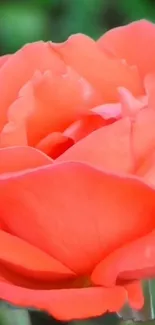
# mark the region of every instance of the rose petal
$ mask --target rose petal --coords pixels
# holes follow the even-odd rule
[[[155,73],[153,72],[150,73],[145,77],[144,82],[147,96],[148,100],[148,107],[154,109],[155,107],[155,93],[154,95],[155,91]]]
[[[29,44],[25,46],[10,57],[7,61],[5,65],[3,65],[3,69],[0,69],[0,87],[1,91],[0,102],[1,111],[0,122],[0,131],[6,121],[7,110],[11,103],[17,98],[20,88],[30,79],[31,79],[35,71],[39,69],[42,73],[47,70],[51,70],[54,74],[59,73],[64,73],[65,65],[55,52],[51,50],[51,46],[47,43],[41,42],[37,42],[35,43]]]
[[[0,56],[0,68],[4,67],[3,66],[11,56],[12,55],[7,54],[9,55],[6,55]]]
[[[107,311],[114,312],[119,311],[125,302],[126,300],[126,292],[123,288],[119,287],[109,288],[109,289],[93,287],[92,288],[53,290],[32,290],[14,286],[0,282],[0,297],[4,300],[8,301],[18,306],[36,308],[49,312],[51,315],[57,319],[67,321],[75,319],[82,319],[95,316],[99,316]]]
[[[12,147],[8,148],[0,149],[0,174],[14,172],[23,170],[23,171],[37,167],[51,164],[52,160],[47,156],[42,153],[38,150],[30,147]]]
[[[7,131],[7,139],[8,145],[10,140],[11,145],[18,145],[21,140],[21,136],[17,133],[18,127],[21,123],[24,124],[27,132],[28,144],[34,146],[46,136],[53,132],[63,131],[66,127],[76,119],[84,115],[88,112],[89,108],[93,107],[93,102],[97,103],[99,98],[89,83],[83,79],[75,72],[70,68],[66,68],[65,73],[57,74],[53,74],[55,72],[47,71],[43,74],[36,72],[33,77],[20,91],[18,99],[8,108],[8,121],[13,122],[17,126],[14,132],[10,132],[10,138]],[[5,144],[6,142],[3,134],[6,129],[3,129],[1,137],[1,142]]]
[[[103,119],[102,117],[95,113],[91,114],[91,112],[90,111],[90,115],[86,115],[81,119],[76,121],[69,126],[63,133],[57,132],[53,132],[46,137],[37,144],[35,147],[44,152],[54,159],[58,157],[62,154],[68,149],[76,142],[85,137],[90,133],[97,129],[114,122],[114,118],[110,118],[110,111],[109,114],[109,119],[106,115],[106,119]]]
[[[125,243],[147,233],[155,226],[154,212],[155,214],[155,191],[137,179],[117,176],[105,173],[83,164],[77,163],[60,163],[58,164],[35,169],[30,171],[14,173],[11,177],[3,177],[0,181],[0,196],[1,200],[0,211],[0,224],[5,226],[5,230],[23,239],[33,245],[43,250],[60,261],[78,274],[88,274],[101,259],[116,248]]]
[[[140,80],[139,76],[136,70],[132,69],[121,61],[113,59],[104,51],[100,51],[95,41],[90,38],[86,36],[81,34],[77,34],[70,37],[66,42],[58,44],[51,43],[51,48],[55,50],[64,61],[65,63],[70,65],[81,75],[85,78],[102,94],[104,102],[112,102],[118,100],[117,87],[122,86],[128,89],[135,95],[139,95],[143,93],[143,87]]]
[[[155,150],[152,150],[152,152],[146,156],[143,162],[136,171],[136,175],[137,175],[141,177],[150,184],[153,185],[155,185]]]
[[[28,279],[38,280],[42,281],[43,279],[46,282],[50,280],[58,280],[73,277],[75,277],[75,274],[60,262],[39,249],[31,245],[23,240],[4,231],[0,229],[0,239],[1,243],[0,248],[0,264],[1,262],[0,274],[2,273],[3,276],[5,276],[5,269],[3,269],[3,265],[4,266],[8,267],[10,271],[10,277],[13,270],[15,275],[15,280],[17,279],[19,281],[18,285],[20,285],[20,276],[31,277]],[[14,276],[12,276],[12,281],[14,280]]]
[[[141,21],[134,22],[122,27],[115,28],[111,30],[106,33],[99,39],[97,43],[99,47],[103,52],[107,50],[112,53],[116,57],[120,59],[125,59],[129,65],[136,65],[142,77],[144,77],[146,74],[155,69],[155,46],[154,48],[155,40],[155,25],[147,20],[139,20]]]
[[[124,246],[114,251],[97,265],[92,274],[92,282],[98,285],[111,286],[115,284],[116,280],[130,280],[152,278],[155,274],[155,231],[143,237],[139,238],[132,242],[127,244]]]
[[[134,163],[133,154],[131,148],[131,124],[130,119],[126,118],[105,127],[103,127],[95,131],[80,141],[70,148],[59,157],[58,157],[57,161],[80,161],[89,163],[93,165],[102,169],[106,169],[110,171],[119,172],[132,172],[134,168]]]
[[[36,148],[42,151],[54,159],[58,157],[59,156],[71,146],[75,143],[74,142],[72,138],[68,137],[63,133],[57,132],[53,132],[46,137],[37,144]]]
[[[90,115],[88,115],[84,117],[80,120],[76,121],[67,128],[63,133],[66,136],[74,140],[74,142],[76,142],[85,137],[90,133],[96,130],[97,129],[109,124],[113,122],[113,120],[109,118],[109,120],[104,120],[101,116],[94,114]]]
[[[111,171],[116,172],[136,173],[140,176],[139,172],[143,166],[154,149],[155,139],[155,110],[151,108],[142,109],[133,117],[134,119],[125,118],[110,125],[101,128],[93,132],[70,148],[59,157],[58,157],[57,161],[80,161],[89,163],[97,167]]]
[[[122,109],[121,104],[119,103],[114,103],[116,104],[110,103],[112,104],[106,104],[94,107],[91,111],[99,115],[104,119],[107,120],[112,118],[115,119],[119,119],[121,117]]]
[[[126,89],[122,87],[119,87],[118,91],[120,96],[120,100],[122,112],[122,116],[124,117],[127,116],[131,118],[136,116],[136,115],[141,109],[145,107],[144,99],[141,100],[136,98]]]
[[[132,149],[134,154],[135,160],[135,170],[138,170],[143,163],[154,148],[155,144],[155,126],[154,128],[155,122],[155,110],[151,108],[147,108],[149,109],[144,109],[139,112],[134,121],[132,129]]]
[[[1,133],[0,134],[0,148],[3,148],[13,146],[28,146],[27,135],[26,127],[24,121],[21,121],[17,123],[13,121],[9,121],[3,128]]]
[[[142,285],[141,281],[133,281],[135,282],[130,282],[124,285],[124,287],[127,291],[128,295],[128,299],[130,307],[133,309],[139,310],[143,307],[144,303],[144,297],[143,292]]]

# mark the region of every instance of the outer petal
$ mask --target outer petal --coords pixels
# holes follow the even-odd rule
[[[122,86],[127,88],[135,95],[139,95],[143,93],[143,88],[138,74],[136,70],[128,66],[122,61],[116,60],[110,57],[107,52],[101,51],[97,46],[95,41],[90,38],[86,36],[81,34],[71,36],[65,43],[57,44],[51,43],[51,48],[55,50],[60,56],[64,61],[65,63],[70,65],[81,75],[85,78],[102,94],[104,102],[110,102],[118,100],[117,87]]]
[[[42,73],[47,70],[52,70],[53,73],[63,73],[65,66],[61,59],[52,51],[50,46],[48,43],[40,42],[29,44],[25,46],[14,54],[10,58],[3,67],[0,71],[0,87],[1,91],[0,102],[1,111],[0,122],[0,131],[6,121],[7,109],[11,103],[15,100],[21,87],[30,79],[31,79],[35,71],[39,69]]]
[[[92,279],[95,284],[107,286],[111,286],[115,284],[116,280],[131,280],[149,278],[154,277],[155,273],[155,230],[153,232],[126,245],[116,250],[98,264],[92,274]]]
[[[5,284],[1,282],[0,285],[0,297],[4,300],[6,300],[19,306],[28,307],[38,308],[45,311],[49,312],[53,316],[58,319],[68,321],[74,319],[81,319],[98,316],[106,312],[107,310],[112,312],[119,311],[122,307],[126,300],[126,291],[120,287],[116,287],[108,289],[100,288],[99,287],[93,288],[73,289],[53,290],[49,291],[43,290],[34,290],[26,289],[14,286],[9,284]]]
[[[102,169],[106,169],[110,171],[119,172],[132,172],[134,169],[134,159],[131,147],[131,123],[129,119],[125,118],[108,126],[100,128],[89,135],[72,147],[59,157],[57,161],[80,161],[89,163],[93,165]]]
[[[107,50],[113,54],[116,57],[120,59],[125,59],[129,65],[136,65],[142,77],[144,77],[146,74],[155,69],[155,25],[149,21],[143,20],[139,20],[141,21],[134,22],[128,25],[121,27],[116,28],[109,31],[100,38],[97,43],[100,49],[104,51]]]
[[[0,243],[1,241],[0,250],[0,265],[1,263],[0,271],[0,275],[3,275],[7,280],[11,278],[11,282],[17,282],[17,285],[22,285],[22,280],[20,283],[20,277],[23,276],[27,277],[27,282],[33,283],[33,279],[35,284],[35,280],[39,280],[48,285],[51,286],[53,284],[48,281],[58,280],[62,279],[75,277],[75,274],[60,262],[42,251],[19,238],[10,234],[9,234],[4,231],[0,230]],[[38,283],[38,287],[42,285],[42,282]],[[6,271],[4,267],[7,267]]]
[[[22,173],[15,173],[9,177],[7,175],[0,180],[0,196],[1,200],[0,213],[0,220],[1,226],[7,231],[27,241],[48,253],[79,274],[86,274],[90,273],[96,264],[105,256],[119,246],[140,236],[151,230],[155,225],[154,212],[155,214],[155,191],[137,179],[116,176],[102,172],[86,165],[78,163],[60,163],[58,164],[40,168]]]
[[[41,152],[36,149],[34,149],[30,147],[9,147],[11,148],[0,149],[0,174],[14,172],[22,170],[24,171],[28,169],[30,169],[41,166],[48,165],[52,163],[52,160],[47,156]]]

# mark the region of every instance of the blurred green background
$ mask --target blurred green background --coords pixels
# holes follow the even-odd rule
[[[52,40],[56,42],[64,41],[70,34],[81,32],[87,34],[95,39],[102,35],[107,30],[114,27],[125,24],[138,19],[144,18],[155,21],[155,0],[19,0],[0,0],[0,55],[8,53],[13,53],[26,43],[41,40]],[[35,312],[31,312],[28,320],[24,313],[24,317],[20,312],[15,313],[15,309],[10,315],[10,309],[4,309],[0,314],[0,325],[38,325],[59,324],[54,320],[43,313]],[[89,321],[89,325],[96,324],[102,324],[109,325],[118,323],[118,318],[114,315],[107,315],[98,319]],[[80,325],[87,325],[87,322],[76,322]]]
[[[63,41],[71,34],[74,33],[81,32],[89,35],[96,39],[108,29],[120,25],[125,24],[133,20],[145,18],[155,21],[155,4],[154,0],[24,0],[0,0],[0,54],[4,54],[10,52],[14,52],[24,44],[30,42],[42,39],[44,40]]]

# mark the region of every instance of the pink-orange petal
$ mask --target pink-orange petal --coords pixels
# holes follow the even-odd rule
[[[54,159],[58,157],[69,148],[76,142],[85,137],[92,132],[106,125],[113,123],[118,117],[118,111],[116,107],[116,112],[111,106],[115,106],[115,104],[107,105],[97,106],[80,119],[74,122],[63,132],[53,132],[48,135],[40,141],[35,147],[47,154]],[[104,109],[103,106],[107,106]]]
[[[153,229],[155,225],[154,212],[155,214],[155,193],[153,189],[141,181],[135,178],[123,177],[102,172],[87,165],[79,163],[60,163],[38,168],[33,170],[7,175],[0,180],[0,197],[1,201],[0,210],[0,223],[5,230],[23,239],[33,245],[43,250],[60,261],[78,274],[88,274],[102,258],[121,245],[136,238],[145,234]]]
[[[0,134],[0,148],[3,148],[13,146],[27,146],[28,144],[27,137],[27,133],[26,129],[25,124],[23,121],[18,123],[16,123],[12,121],[10,121],[4,126],[1,133]]]
[[[64,73],[55,73],[49,70],[44,73],[36,72],[31,80],[20,90],[18,99],[8,108],[8,119],[12,121],[16,121],[17,126],[21,121],[25,122],[28,140],[28,144],[34,146],[50,133],[63,131],[71,123],[76,119],[86,114],[93,105],[101,101],[91,85],[74,71],[70,67],[66,67]]]
[[[0,87],[1,91],[0,102],[1,111],[0,122],[0,130],[7,121],[7,109],[11,104],[17,97],[20,89],[28,80],[32,78],[33,75],[36,70],[40,70],[42,72],[49,70],[55,73],[63,73],[64,71],[65,65],[55,52],[51,50],[49,43],[39,42],[35,42],[37,43],[28,44],[14,54],[10,57],[0,70]]]
[[[129,65],[136,65],[142,77],[143,77],[148,73],[155,69],[155,25],[147,20],[141,20],[129,24],[125,26],[115,28],[109,31],[100,38],[97,43],[99,48],[104,52],[106,50],[112,53],[116,57],[120,59],[125,59]]]
[[[7,54],[9,55],[6,55],[0,56],[0,68],[4,67],[3,66],[11,56],[12,55]]]
[[[10,148],[6,148],[0,149],[0,174],[5,173],[15,172],[35,168],[41,166],[48,165],[52,163],[52,159],[51,159],[47,156],[38,150],[30,147],[8,147]]]
[[[92,274],[92,279],[95,284],[109,286],[114,285],[117,280],[126,280],[145,279],[149,278],[154,277],[155,273],[155,231],[154,231],[143,237],[139,238],[132,242],[127,244],[113,252],[98,264]]]
[[[144,80],[145,88],[148,100],[148,107],[154,109],[155,107],[155,73],[153,72],[150,73],[146,76]]]
[[[93,287],[91,288],[73,289],[51,290],[33,290],[17,287],[13,285],[0,282],[0,297],[4,300],[8,301],[18,306],[35,308],[43,310],[48,312],[57,319],[67,321],[75,319],[82,319],[86,318],[99,316],[107,311],[114,312],[119,311],[122,307],[126,300],[126,292],[123,288],[119,287],[109,288],[110,289]]]
[[[7,114],[7,119],[6,123],[2,129],[0,135],[0,147],[19,146],[24,146],[28,145],[27,119],[34,113],[35,108],[34,101],[32,93],[33,93],[33,90],[31,86],[31,82],[30,81],[22,87],[20,91],[16,100],[8,107]]]
[[[74,142],[76,142],[88,135],[90,133],[100,128],[113,122],[114,120],[115,119],[110,118],[106,120],[104,119],[100,116],[96,114],[91,114],[86,116],[81,119],[76,121],[69,126],[63,133],[66,136],[74,140]]]
[[[72,138],[62,133],[58,132],[54,132],[50,134],[42,140],[36,145],[36,148],[42,151],[54,159],[61,155],[64,152],[71,146],[75,143],[74,142]]]
[[[134,282],[129,282],[123,285],[126,290],[127,291],[129,304],[132,309],[134,309],[138,310],[142,308],[144,304],[144,297],[143,292],[142,285],[141,281],[132,281]]]
[[[85,78],[102,94],[104,102],[112,102],[118,99],[117,87],[122,86],[127,88],[135,95],[139,95],[143,93],[143,87],[140,79],[136,69],[132,68],[132,69],[128,66],[122,61],[113,59],[105,52],[100,50],[97,45],[96,42],[87,36],[81,34],[77,34],[70,37],[66,42],[58,44],[51,43],[51,47],[64,61],[67,65],[71,65],[77,72]]]
[[[136,171],[136,175],[143,177],[144,180],[148,183],[152,185],[155,185],[155,150],[152,150],[151,153],[150,153],[145,157],[143,162]]]
[[[45,282],[49,280],[58,280],[68,278],[75,276],[76,275],[59,261],[50,256],[36,247],[15,236],[12,235],[0,229],[0,243],[1,241],[0,250],[0,263],[5,266],[9,268],[10,272],[12,271],[17,272],[17,277],[19,275],[29,276],[30,278],[44,280]]]
[[[128,90],[122,87],[119,87],[118,91],[119,91],[121,107],[122,109],[122,115],[123,117],[127,116],[131,118],[134,118],[136,115],[141,109],[146,107],[145,101],[144,98],[140,99],[135,98]]]
[[[122,108],[120,103],[107,103],[109,104],[105,104],[97,106],[92,109],[91,108],[91,113],[92,112],[100,116],[107,121],[110,119],[116,119],[116,120],[120,118],[122,114],[121,115],[122,111]]]
[[[135,170],[138,170],[140,167],[144,162],[147,157],[151,153],[154,148],[155,144],[155,127],[154,129],[155,121],[155,110],[150,107],[146,109],[142,109],[137,115],[134,121],[132,129],[132,135],[131,140],[132,144],[132,148],[135,159]]]
[[[95,131],[80,141],[70,148],[59,157],[58,157],[57,161],[77,161],[86,162],[91,164],[102,169],[106,169],[110,171],[117,172],[132,172],[134,167],[134,158],[132,154],[131,145],[131,124],[130,119],[126,118],[109,125],[101,128]]]

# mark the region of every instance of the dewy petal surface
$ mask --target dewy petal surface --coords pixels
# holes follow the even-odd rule
[[[43,250],[78,274],[86,274],[91,272],[94,267],[102,258],[121,245],[138,237],[143,235],[152,230],[155,225],[154,215],[155,211],[155,195],[154,190],[137,179],[117,176],[103,172],[83,164],[79,163],[59,163],[59,164],[37,168],[23,173],[19,172],[0,178],[0,196],[1,200],[0,213],[0,223],[2,228],[35,246]]]

